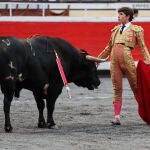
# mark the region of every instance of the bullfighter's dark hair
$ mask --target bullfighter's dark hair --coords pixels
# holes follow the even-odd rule
[[[121,12],[123,12],[126,16],[130,16],[129,21],[131,22],[133,18],[133,14],[134,12],[132,11],[134,10],[129,7],[122,7],[118,9],[118,13]]]

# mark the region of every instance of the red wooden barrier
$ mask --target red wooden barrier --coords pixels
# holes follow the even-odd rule
[[[23,38],[27,38],[31,36],[36,34],[45,35],[64,38],[65,39],[72,43],[75,47],[80,48],[86,49],[88,52],[96,56],[104,49],[109,39],[111,32],[110,30],[118,23],[114,22],[42,22],[38,21],[40,22],[0,22],[0,36],[14,36]],[[150,22],[137,22],[139,23],[134,23],[140,25],[144,28],[145,32],[145,41],[147,45],[147,46],[150,50],[150,32],[149,30]],[[137,47],[133,52],[133,56],[135,60],[141,58],[140,52]]]

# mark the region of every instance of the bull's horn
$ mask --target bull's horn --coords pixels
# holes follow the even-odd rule
[[[86,55],[86,60],[97,62],[99,63],[107,61],[109,57],[108,57],[104,59],[100,59],[100,58],[89,55]]]

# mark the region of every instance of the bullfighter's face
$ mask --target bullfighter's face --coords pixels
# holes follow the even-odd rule
[[[129,20],[130,16],[125,16],[127,15],[123,12],[119,12],[118,15],[118,20],[121,24],[125,24],[129,22]]]

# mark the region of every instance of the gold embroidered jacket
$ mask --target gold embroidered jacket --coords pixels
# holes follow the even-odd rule
[[[115,43],[120,43],[126,46],[127,48],[128,46],[131,50],[135,48],[136,45],[138,45],[140,49],[145,61],[149,64],[150,64],[150,55],[148,50],[145,44],[144,39],[144,32],[142,27],[137,25],[132,25],[131,23],[130,27],[129,27],[121,34],[123,35],[118,38],[116,38],[117,32],[119,32],[120,28],[120,25],[116,26],[111,30],[112,32],[111,37],[107,45],[103,51],[102,51],[98,57],[101,58],[105,58],[110,54],[113,47]]]

